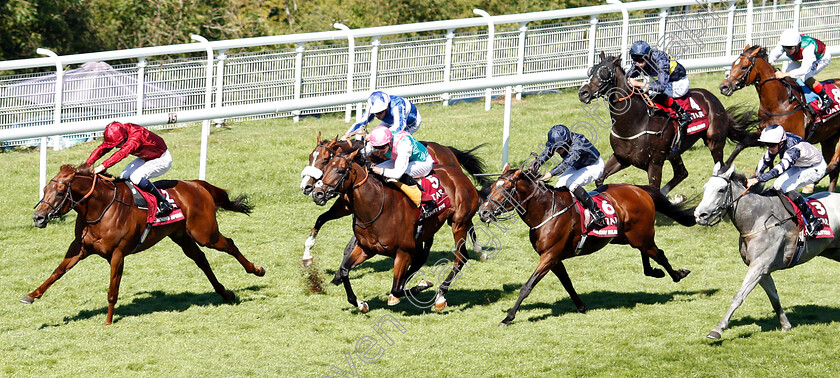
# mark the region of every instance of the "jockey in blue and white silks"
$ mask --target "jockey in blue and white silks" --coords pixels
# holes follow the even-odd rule
[[[346,133],[348,135],[356,132],[371,121],[376,117],[381,121],[380,125],[388,127],[394,134],[403,131],[413,134],[420,128],[421,122],[421,118],[416,106],[408,100],[398,96],[391,96],[384,92],[380,91],[375,91],[369,97],[365,113],[361,121],[350,127]]]
[[[554,168],[542,176],[541,180],[547,180],[554,176],[559,176],[556,187],[567,187],[577,200],[591,212],[592,219],[586,229],[590,229],[594,226],[605,227],[605,216],[582,186],[593,182],[599,178],[604,170],[604,162],[599,152],[584,135],[572,132],[565,125],[559,124],[552,127],[548,133],[548,139],[542,152],[535,163],[534,169],[537,170],[556,153],[564,160]]]
[[[779,124],[773,124],[763,130],[757,142],[763,143],[768,149],[764,156],[759,162],[756,168],[756,176],[747,180],[747,187],[776,178],[774,189],[785,193],[800,209],[808,221],[807,232],[813,236],[822,226],[821,220],[813,215],[805,201],[797,189],[807,185],[815,184],[825,175],[827,165],[820,151],[814,146],[795,134],[786,132]],[[782,156],[778,164],[772,166],[777,154]]]

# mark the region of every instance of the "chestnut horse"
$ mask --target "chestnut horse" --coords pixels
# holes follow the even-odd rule
[[[613,154],[606,163],[604,172],[595,184],[601,185],[606,178],[631,165],[647,171],[650,185],[659,188],[661,184],[662,169],[665,161],[670,160],[675,176],[660,190],[666,195],[689,175],[680,155],[672,159],[667,159],[676,129],[676,120],[672,120],[663,112],[649,107],[641,95],[633,90],[627,83],[625,72],[620,64],[620,58],[607,56],[601,51],[601,62],[590,69],[589,82],[583,85],[578,92],[580,101],[588,104],[595,98],[604,97],[608,103],[613,124],[610,133],[610,144],[613,150]],[[709,126],[705,131],[687,135],[681,144],[680,154],[687,150],[702,138],[716,163],[723,160],[723,151],[727,138],[740,143],[749,134],[747,130],[752,124],[750,118],[751,112],[741,110],[739,105],[727,110],[715,96],[705,89],[691,88],[689,93],[696,103],[708,112]],[[735,158],[734,152],[728,162]]]
[[[760,104],[759,119],[761,129],[770,124],[781,124],[786,131],[796,134],[812,143],[820,143],[824,159],[828,164],[827,171],[830,178],[829,192],[835,191],[839,172],[837,168],[840,161],[840,144],[837,143],[840,136],[840,117],[833,116],[825,121],[822,126],[814,129],[814,116],[805,100],[801,89],[794,79],[787,78],[783,80],[775,78],[775,68],[769,64],[766,49],[757,45],[753,46],[747,45],[737,60],[733,62],[730,72],[719,86],[721,94],[728,96],[746,86],[755,85]],[[755,141],[749,146],[757,146],[757,132],[751,140]],[[739,145],[732,154],[736,154],[741,149],[747,147]],[[731,165],[731,157],[726,165]],[[840,78],[834,80],[840,84]]]
[[[690,274],[689,270],[683,269],[673,270],[663,250],[657,247],[654,238],[655,213],[659,212],[688,227],[695,224],[692,212],[670,202],[658,189],[651,186],[639,186],[627,184],[612,184],[600,187],[598,191],[609,199],[616,215],[618,234],[615,238],[587,237],[582,246],[578,246],[582,238],[580,214],[574,210],[576,201],[568,190],[550,188],[537,178],[538,174],[506,166],[505,171],[495,184],[487,200],[480,208],[479,215],[481,220],[488,223],[505,213],[516,209],[524,223],[530,227],[530,238],[533,248],[541,256],[536,270],[524,285],[514,306],[499,325],[506,326],[512,321],[522,302],[548,271],[553,272],[559,279],[575,304],[578,312],[585,313],[586,307],[573,287],[562,260],[580,255],[595,253],[608,244],[628,244],[641,252],[645,275],[659,278],[665,276],[663,271],[651,267],[649,259],[653,259],[664,268],[675,283]],[[610,213],[609,209],[605,208],[605,212]]]
[[[33,215],[34,225],[43,229],[49,221],[74,210],[78,213],[75,228],[75,238],[69,247],[63,260],[46,281],[33,291],[22,298],[21,302],[32,303],[79,261],[92,254],[100,255],[108,261],[111,267],[106,324],[111,325],[123,270],[125,256],[147,249],[167,236],[182,248],[185,254],[194,261],[205,274],[218,294],[226,301],[233,301],[237,296],[219,283],[199,245],[226,252],[235,257],[248,273],[263,277],[265,269],[248,261],[240,252],[232,240],[219,232],[216,216],[217,208],[248,214],[251,210],[244,196],[231,201],[226,191],[201,180],[179,181],[169,180],[159,181],[155,185],[166,190],[182,210],[185,220],[150,228],[144,242],[140,242],[147,224],[147,210],[136,207],[127,184],[104,175],[94,175],[87,164],[77,167],[65,164],[44,189],[44,197],[38,204]]]
[[[348,301],[364,313],[370,309],[367,303],[357,300],[349,281],[349,270],[375,255],[382,255],[394,258],[394,278],[387,305],[396,305],[401,297],[408,295],[414,296],[432,284],[424,280],[409,290],[404,289],[408,279],[421,268],[428,258],[429,250],[420,246],[424,241],[430,240],[446,221],[450,224],[456,244],[456,258],[451,271],[436,293],[434,308],[440,312],[447,304],[445,296],[453,280],[468,259],[465,240],[472,227],[472,219],[478,208],[479,196],[470,179],[458,168],[436,164],[433,169],[451,201],[451,207],[423,221],[422,233],[415,238],[415,231],[419,213],[417,208],[404,193],[392,185],[387,185],[383,177],[370,173],[369,164],[356,147],[339,153],[331,153],[323,169],[322,185],[313,189],[313,201],[321,207],[332,197],[343,193],[348,209],[353,215],[353,230],[358,242],[350,253],[344,257],[333,284],[343,283]]]
[[[486,197],[485,190],[490,190],[486,184],[488,180],[482,175],[485,169],[484,162],[474,154],[475,150],[483,146],[483,144],[466,151],[462,151],[453,147],[441,145],[433,142],[422,141],[438,164],[462,168],[480,184],[483,190],[479,191],[480,198]],[[305,195],[310,196],[313,190],[322,176],[321,168],[327,163],[325,157],[350,149],[364,146],[361,141],[321,140],[320,132],[317,137],[317,143],[315,148],[309,156],[309,164],[301,174],[302,178],[301,189]],[[320,229],[326,222],[346,216],[351,214],[342,194],[329,209],[318,217],[305,242],[305,248],[302,258],[302,267],[308,267],[313,263],[313,257],[311,253]],[[470,237],[476,251],[481,254],[482,258],[486,257],[477,241],[474,231],[470,229]],[[345,247],[345,254],[350,253],[357,242],[354,236]]]

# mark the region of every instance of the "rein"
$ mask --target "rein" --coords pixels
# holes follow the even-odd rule
[[[65,204],[69,199],[70,205],[69,209],[75,209],[80,203],[89,198],[95,189],[97,181],[97,177],[103,179],[101,180],[114,182],[114,179],[97,174],[91,177],[92,181],[91,189],[81,198],[78,200],[74,200],[72,194],[72,184],[75,180],[77,176],[75,176],[69,183],[53,179],[49,180],[66,186],[67,190],[65,195],[62,199],[60,203],[56,206],[46,201],[42,198],[35,207],[36,208],[42,203],[47,204],[53,211],[47,214],[48,221],[58,218],[60,215],[60,209],[64,207]],[[116,200],[117,194],[116,184],[113,187],[113,197],[98,218],[92,221],[85,219],[87,224],[94,224],[99,222],[117,199]]]
[[[734,90],[739,90],[747,86],[756,85],[758,92],[761,93],[761,89],[765,83],[775,80],[777,80],[787,87],[789,98],[789,103],[794,104],[790,101],[790,97],[796,100],[799,104],[795,106],[793,110],[782,113],[773,113],[761,108],[758,109],[765,114],[772,117],[779,117],[784,116],[805,110],[805,106],[799,99],[792,95],[790,84],[785,80],[774,77],[763,80],[756,73],[756,80],[748,83],[746,81],[751,72],[755,66],[758,56],[754,56],[750,57],[743,53],[739,55],[751,61],[744,75],[737,79]]]
[[[744,190],[737,198],[733,198],[731,179],[724,179],[727,183],[727,189],[726,198],[723,204],[710,214],[715,217],[716,221],[709,223],[709,226],[717,225],[733,208],[737,206],[737,202],[748,193],[748,189]],[[762,228],[746,233],[741,233],[741,237],[749,237],[770,229],[780,226],[790,221],[795,219],[795,215],[779,220],[775,223],[770,225],[766,225]],[[738,210],[737,209],[733,210],[733,213]],[[718,177],[722,179],[724,177]]]
[[[653,135],[657,137],[662,137],[669,124],[666,121],[661,130],[657,131],[645,130],[628,137],[617,134],[613,128],[610,129],[610,134],[615,137],[622,140],[633,140],[645,135]],[[599,86],[596,92],[592,93],[593,98],[601,97],[603,89],[610,86],[614,88],[618,89],[616,82],[617,76],[612,68],[606,72],[610,72],[609,76],[603,79],[599,78]],[[624,97],[620,97],[615,101],[619,102],[628,101],[635,94],[639,95],[648,108],[655,108],[655,105],[649,95],[635,87],[631,87],[629,93]],[[593,67],[589,73],[590,81],[595,72],[595,67]],[[599,73],[601,68],[598,68]]]

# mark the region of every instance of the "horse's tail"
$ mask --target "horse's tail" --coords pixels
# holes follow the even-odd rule
[[[758,117],[752,106],[745,104],[737,104],[726,108],[726,114],[729,118],[729,131],[727,137],[731,140],[737,143],[744,143],[749,146],[752,146],[751,139],[756,138],[759,122]]]
[[[241,195],[232,200],[230,199],[226,190],[217,187],[204,181],[196,180],[195,182],[202,186],[209,192],[213,199],[217,209],[220,208],[227,210],[246,214],[250,214],[253,208],[249,203],[246,195]]]
[[[461,166],[476,182],[481,187],[478,191],[480,202],[483,202],[487,197],[492,188],[490,180],[484,175],[486,168],[486,166],[483,160],[477,156],[474,152],[478,149],[485,146],[486,142],[466,151],[462,151],[456,148],[450,146],[446,146],[456,157]]]
[[[654,202],[656,211],[661,213],[676,221],[684,226],[694,226],[696,223],[692,208],[687,208],[683,205],[672,204],[669,199],[658,189],[652,186],[639,186],[642,189],[650,195]]]

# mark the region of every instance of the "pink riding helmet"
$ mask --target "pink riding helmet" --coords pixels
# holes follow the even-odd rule
[[[371,131],[369,138],[370,142],[372,146],[377,147],[385,145],[390,144],[392,140],[392,134],[388,127],[382,126],[378,126]]]

